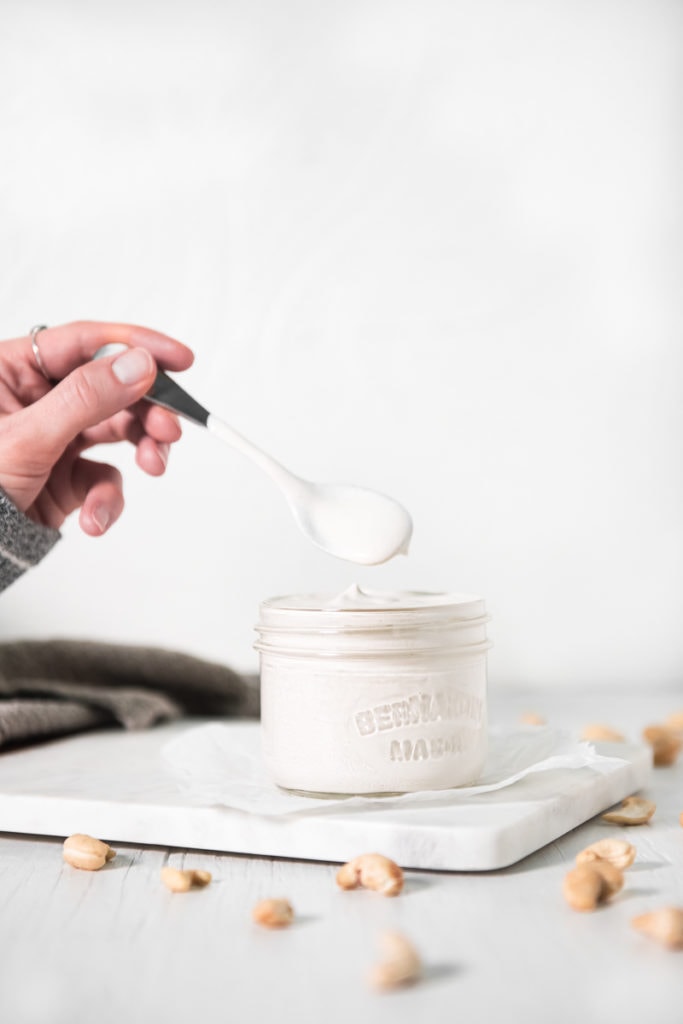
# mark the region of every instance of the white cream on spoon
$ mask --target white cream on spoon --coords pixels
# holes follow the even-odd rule
[[[210,413],[162,371],[158,371],[154,385],[145,397],[151,402],[162,406],[206,428],[217,437],[246,456],[270,476],[283,493],[302,532],[317,546],[336,557],[360,564],[373,565],[385,562],[400,553],[407,553],[412,531],[412,520],[407,511],[395,500],[373,491],[350,485],[315,483],[301,479],[217,417]],[[113,357],[128,346],[120,344],[102,346],[94,358]]]

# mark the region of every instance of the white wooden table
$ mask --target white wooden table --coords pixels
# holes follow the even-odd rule
[[[580,848],[618,830],[597,818],[511,868],[486,874],[408,873],[404,894],[392,900],[364,891],[343,893],[334,885],[334,865],[118,845],[118,857],[101,873],[78,872],[61,862],[61,840],[0,833],[0,1020],[5,1024],[50,1024],[121,1021],[151,1024],[288,1021],[467,1022],[523,1021],[527,1024],[679,1024],[683,1019],[683,954],[664,950],[629,927],[632,916],[667,903],[683,906],[683,765],[656,770],[647,793],[659,805],[652,824],[620,832],[638,847],[637,861],[627,874],[625,889],[610,906],[591,914],[576,914],[563,903],[561,881]],[[508,722],[529,707],[545,714],[551,723],[575,728],[588,721],[605,720],[636,739],[643,725],[658,721],[683,703],[680,693],[658,691],[654,693],[492,695],[493,718]],[[368,990],[364,977],[376,957],[376,936],[385,928],[400,928],[415,942],[425,960],[425,978],[415,987],[387,995]],[[297,910],[297,924],[285,932],[267,932],[250,923],[250,910],[257,898],[285,894]],[[215,879],[209,889],[171,896],[159,882],[159,869],[165,864],[208,867]]]

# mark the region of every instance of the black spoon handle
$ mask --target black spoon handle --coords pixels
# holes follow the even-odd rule
[[[206,428],[210,413],[163,371],[157,370],[155,381],[150,389],[144,397],[148,401],[166,408]],[[110,343],[100,348],[92,358],[97,359],[115,355],[125,350],[127,346],[121,343]]]
[[[144,397],[149,401],[166,408],[202,426],[206,426],[210,413],[199,403],[164,372],[159,369],[152,387]]]

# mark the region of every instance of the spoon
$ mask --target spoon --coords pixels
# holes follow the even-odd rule
[[[371,490],[350,485],[314,483],[298,477],[202,406],[163,371],[158,370],[153,386],[145,396],[148,401],[168,409],[201,426],[250,459],[266,473],[281,490],[300,529],[317,547],[339,558],[360,564],[371,565],[383,563],[400,553],[407,553],[412,531],[412,520],[407,511],[394,499]],[[95,353],[94,359],[113,356],[127,347],[117,343],[103,346]]]

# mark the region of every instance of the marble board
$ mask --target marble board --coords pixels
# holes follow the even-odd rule
[[[82,831],[114,843],[124,842],[340,863],[362,852],[378,850],[408,868],[455,871],[481,871],[506,868],[641,788],[649,776],[651,761],[649,748],[624,743],[607,745],[599,752],[625,759],[601,774],[590,768],[554,770],[531,775],[508,788],[454,802],[440,794],[432,801],[412,806],[338,806],[271,818],[223,807],[196,805],[181,792],[159,753],[164,743],[199,723],[195,720],[164,725],[144,732],[99,731],[0,754],[0,831],[62,837]],[[256,724],[233,723],[235,729],[258,728]]]

